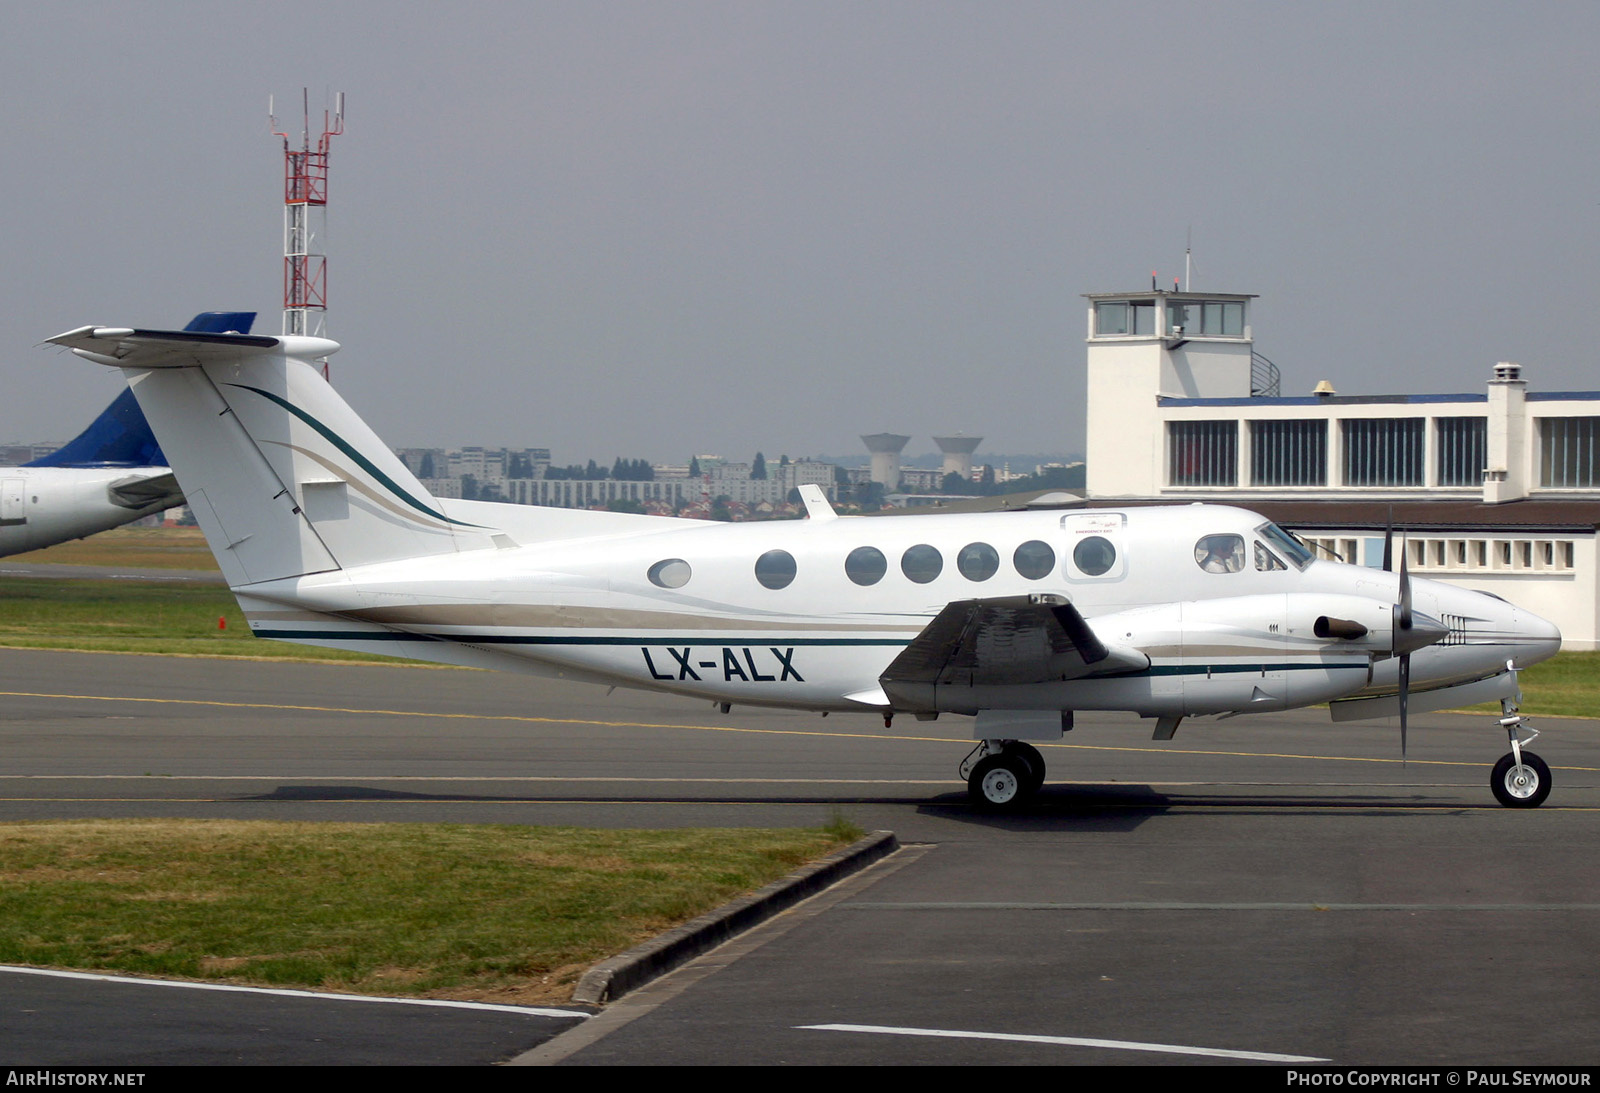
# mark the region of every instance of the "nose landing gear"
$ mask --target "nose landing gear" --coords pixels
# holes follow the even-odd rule
[[[1493,769],[1490,784],[1495,797],[1502,806],[1513,808],[1532,808],[1540,806],[1548,796],[1552,784],[1549,766],[1535,753],[1523,750],[1523,745],[1529,743],[1539,735],[1537,731],[1527,726],[1527,718],[1519,714],[1516,700],[1503,697],[1500,725],[1506,729],[1512,750],[1501,758]],[[1527,735],[1519,738],[1519,730],[1526,731]]]

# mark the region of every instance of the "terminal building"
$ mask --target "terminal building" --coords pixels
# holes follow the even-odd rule
[[[1484,388],[1463,393],[1419,395],[1341,395],[1325,380],[1305,396],[1283,396],[1277,368],[1254,351],[1250,295],[1152,290],[1087,295],[1087,493],[1093,505],[1122,500],[1202,501],[1243,505],[1293,529],[1320,550],[1356,564],[1380,566],[1384,531],[1391,518],[1413,573],[1502,596],[1558,623],[1568,649],[1600,649],[1600,392],[1534,392],[1515,363],[1483,364]]]

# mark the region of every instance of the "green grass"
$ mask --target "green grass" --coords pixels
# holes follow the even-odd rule
[[[43,563],[94,566],[122,566],[132,568],[163,568],[219,571],[215,561],[199,528],[123,527],[12,557],[11,561],[25,563]]]
[[[405,664],[412,662],[360,653],[258,639],[252,635],[231,593],[223,586],[178,582],[150,582],[114,580],[7,578],[0,581],[0,646],[88,651]]]
[[[358,824],[159,820],[99,820],[0,824],[0,962],[250,984],[363,993],[533,1002],[565,999],[584,968],[762,885],[856,838],[860,829],[844,820],[820,831],[747,830],[605,831],[489,825]]]
[[[1519,683],[1523,693],[1522,712],[1529,715],[1581,717],[1600,717],[1600,652],[1564,652],[1549,660],[1520,672]],[[1499,712],[1499,704],[1486,704],[1472,708],[1474,712]]]

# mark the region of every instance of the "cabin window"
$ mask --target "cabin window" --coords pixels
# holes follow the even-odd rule
[[[769,589],[781,589],[791,584],[796,575],[797,567],[794,557],[789,552],[779,549],[775,549],[762,554],[755,563],[755,575],[759,583]]]
[[[1013,564],[1019,574],[1028,580],[1039,580],[1050,575],[1055,566],[1056,556],[1054,549],[1047,543],[1033,539],[1018,546],[1013,554]]]
[[[930,583],[941,574],[943,563],[942,556],[936,547],[926,544],[918,544],[907,549],[902,556],[901,567],[904,574],[911,581],[922,584]]]
[[[1111,570],[1116,560],[1116,549],[1109,540],[1100,536],[1089,536],[1079,541],[1072,552],[1073,562],[1080,572],[1088,576],[1100,576]]]
[[[975,582],[987,581],[997,572],[999,565],[999,557],[997,551],[987,543],[977,542],[966,545],[958,554],[957,567],[961,574],[968,579]]]
[[[878,549],[868,546],[855,548],[845,559],[845,571],[850,580],[860,586],[870,586],[881,580],[887,571],[887,561],[885,555]]]
[[[1232,534],[1215,534],[1205,536],[1197,541],[1194,551],[1195,562],[1207,573],[1236,573],[1244,569],[1245,559],[1244,541],[1242,536]]]
[[[680,588],[688,582],[692,574],[691,568],[687,562],[681,559],[674,558],[659,561],[650,567],[647,574],[650,582],[661,588],[671,589]]]

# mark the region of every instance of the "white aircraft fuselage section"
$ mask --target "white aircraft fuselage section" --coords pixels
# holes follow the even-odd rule
[[[890,664],[948,603],[963,600],[1046,595],[1069,601],[1106,645],[1143,653],[1149,665],[1119,674],[1015,685],[944,689],[934,708],[970,714],[984,708],[1132,710],[1155,716],[1279,710],[1352,695],[1392,692],[1397,684],[1391,629],[1399,578],[1391,573],[1316,559],[1257,514],[1228,507],[1194,506],[826,519],[729,525],[639,517],[636,533],[618,534],[611,516],[604,535],[388,563],[236,588],[259,634],[424,658],[506,665],[735,703],[833,710],[891,707],[878,682]],[[1415,609],[1450,624],[1450,636],[1413,654],[1411,687],[1421,690],[1482,678],[1546,658],[1560,643],[1554,627],[1502,600],[1434,582],[1414,580]],[[1317,620],[1331,617],[1361,623],[1367,634],[1355,639],[1317,636]],[[1205,569],[1206,541],[1233,548],[1228,558]],[[455,504],[483,525],[501,506]]]
[[[0,556],[21,553],[114,528],[183,501],[174,484],[171,489],[154,488],[141,497],[138,492],[139,484],[172,478],[168,468],[95,468],[4,466],[0,468]]]

